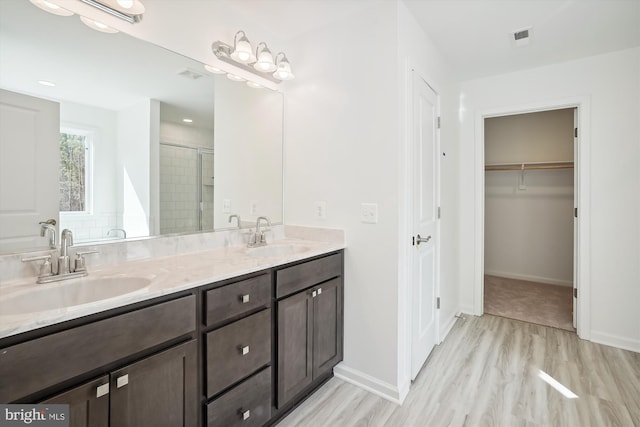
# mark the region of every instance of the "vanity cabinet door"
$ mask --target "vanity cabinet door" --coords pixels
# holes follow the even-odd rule
[[[316,378],[329,371],[342,359],[342,337],[343,333],[342,320],[342,290],[340,277],[321,284],[314,288],[316,295],[313,299],[313,377]]]
[[[76,387],[68,391],[55,396],[38,403],[43,404],[69,404],[69,427],[108,427],[109,423],[109,376],[103,376],[93,381]]]
[[[127,366],[111,373],[111,427],[136,427],[149,426],[160,427],[195,426],[197,422],[198,401],[197,384],[197,341],[192,340]]]
[[[310,291],[304,291],[277,302],[278,316],[278,346],[277,389],[277,402],[278,408],[282,408],[288,401],[312,382],[313,378],[312,368],[313,314],[313,302]]]

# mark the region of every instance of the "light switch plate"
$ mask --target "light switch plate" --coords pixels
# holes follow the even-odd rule
[[[378,223],[378,204],[374,203],[361,203],[361,223],[368,223],[373,224]]]
[[[223,199],[223,207],[222,209],[223,213],[230,213],[231,211],[231,200],[229,199]]]
[[[314,217],[317,219],[326,219],[326,202],[324,201],[315,201],[314,204]]]
[[[258,209],[258,204],[257,200],[254,200],[250,201],[250,215],[254,216],[257,215]]]

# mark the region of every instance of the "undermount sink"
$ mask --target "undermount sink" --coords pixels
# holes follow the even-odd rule
[[[252,248],[248,248],[246,251],[247,255],[255,257],[265,257],[282,256],[293,255],[308,251],[309,247],[304,245],[292,244],[266,244],[268,245]]]
[[[14,315],[77,307],[94,302],[117,297],[142,291],[152,283],[149,279],[141,277],[109,277],[95,278],[87,277],[54,283],[37,285],[36,289],[31,289],[0,298],[0,315]]]

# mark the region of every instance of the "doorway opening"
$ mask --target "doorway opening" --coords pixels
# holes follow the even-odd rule
[[[576,328],[576,302],[577,288],[575,258],[577,245],[575,216],[577,203],[576,195],[577,107],[487,117],[484,118],[484,225],[483,312],[572,331]]]

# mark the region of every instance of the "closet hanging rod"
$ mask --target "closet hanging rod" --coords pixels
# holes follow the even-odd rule
[[[563,169],[574,168],[574,162],[562,161],[557,161],[553,162],[535,162],[513,163],[508,163],[486,164],[485,167],[485,171],[517,170],[524,170],[547,169]]]

